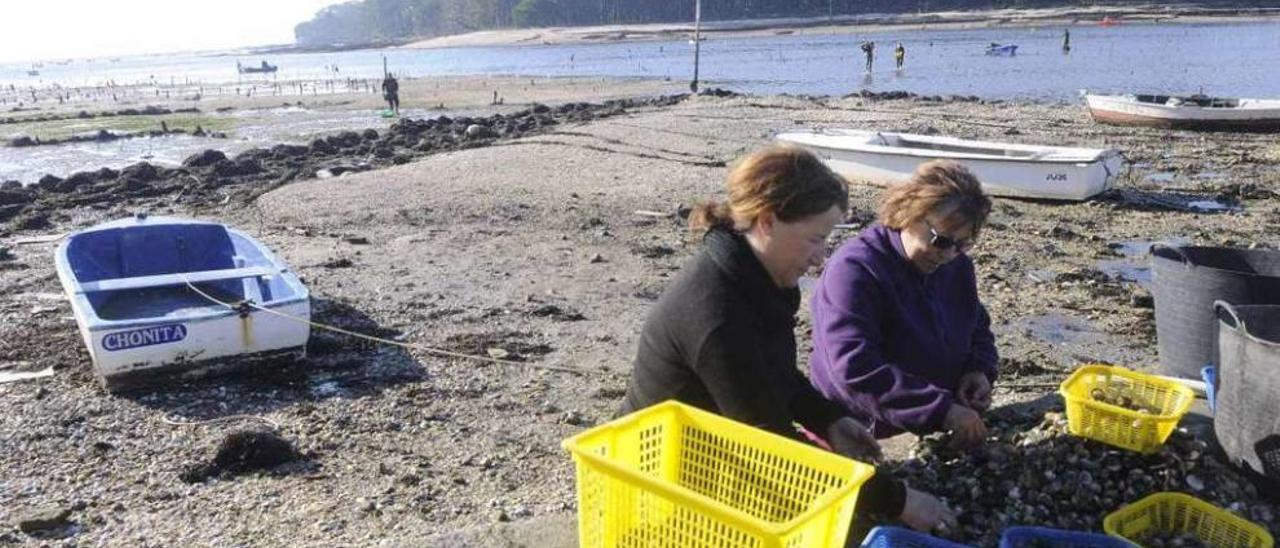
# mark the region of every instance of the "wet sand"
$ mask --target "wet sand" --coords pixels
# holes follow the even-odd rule
[[[218,113],[262,110],[285,106],[304,106],[317,110],[346,111],[385,109],[387,104],[378,88],[379,82],[363,82],[350,92],[337,83],[331,92],[327,81],[309,80],[285,83],[278,95],[272,86],[222,85],[220,94],[209,91],[197,98],[185,88],[161,89],[172,93],[156,96],[154,86],[123,86],[112,92],[101,92],[94,88],[63,90],[78,99],[60,103],[50,89],[38,91],[35,103],[26,99],[30,96],[10,97],[11,103],[20,99],[25,101],[21,110],[4,109],[0,114],[0,138],[21,134],[39,138],[42,134],[60,134],[85,122],[76,116],[82,111],[93,115],[130,109],[141,110],[150,106],[175,111],[194,108],[205,118]],[[405,110],[466,111],[475,109],[494,110],[514,110],[533,102],[558,103],[677,93],[687,89],[687,83],[651,79],[561,78],[498,76],[433,77],[400,79],[401,106]],[[93,129],[132,129],[148,123],[129,116],[119,116],[97,126]],[[142,116],[156,126],[162,118]],[[304,93],[296,93],[297,84],[303,85]],[[501,104],[494,109],[495,94]],[[195,125],[184,120],[183,125]]]
[[[998,199],[991,221],[973,255],[1002,356],[997,406],[1044,399],[1079,362],[1106,361],[1149,370],[1156,362],[1153,312],[1148,291],[1109,266],[1143,268],[1142,243],[1177,238],[1198,244],[1280,248],[1280,148],[1271,136],[1113,128],[1094,124],[1080,106],[860,98],[693,97],[668,107],[639,107],[605,118],[561,124],[550,131],[427,156],[399,166],[325,179],[299,179],[249,201],[231,195],[248,189],[217,190],[194,202],[165,198],[76,207],[73,200],[41,230],[13,230],[0,241],[13,257],[0,263],[0,369],[25,371],[55,366],[53,378],[0,386],[5,451],[0,452],[0,524],[47,504],[69,510],[79,543],[127,545],[201,544],[398,545],[430,539],[456,545],[571,545],[575,503],[572,466],[559,441],[611,416],[620,404],[641,324],[654,300],[697,247],[676,212],[722,190],[725,164],[766,143],[771,130],[803,126],[851,126],[1031,143],[1120,147],[1134,166],[1119,182],[1126,195],[1070,204]],[[52,268],[51,244],[18,244],[19,238],[74,229],[141,207],[227,222],[262,239],[301,274],[314,294],[317,320],[412,342],[482,355],[495,348],[526,360],[526,367],[477,363],[320,334],[310,364],[276,373],[183,386],[170,392],[111,397],[97,386]],[[307,457],[306,463],[260,475],[190,484],[179,479],[185,467],[207,459],[222,436],[252,421],[174,427],[160,418],[210,419],[248,414],[269,418]],[[1241,205],[1239,212],[1208,214],[1148,207],[1176,191]],[[868,223],[879,188],[853,184],[850,223]],[[806,306],[801,312],[801,358],[808,345]],[[34,545],[36,538],[0,529],[0,536]],[[890,458],[904,459],[906,442],[894,440]],[[842,230],[832,238],[832,247],[855,232]],[[580,369],[575,375],[537,366]],[[582,97],[583,89],[554,92]]]

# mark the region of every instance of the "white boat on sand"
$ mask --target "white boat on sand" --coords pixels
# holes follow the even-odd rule
[[[1068,200],[1083,200],[1109,189],[1123,168],[1123,158],[1118,150],[1030,145],[967,140],[947,137],[848,129],[816,129],[778,133],[774,136],[776,140],[801,146],[814,152],[832,169],[851,181],[885,185],[906,181],[920,164],[937,159],[954,160],[967,166],[983,184],[984,191],[993,196],[1035,199]]]
[[[1209,97],[1202,95],[1179,96],[1161,95],[1108,95],[1086,94],[1085,99],[1090,113],[1094,120],[1102,123],[1180,129],[1232,131],[1280,131],[1280,100]]]
[[[270,366],[274,360],[302,358],[310,332],[309,325],[245,305],[233,308],[217,303],[248,303],[302,319],[310,319],[309,293],[295,273],[254,238],[220,224],[173,218],[140,216],[102,224],[69,235],[56,250],[57,271],[97,374],[107,389],[115,390],[180,378],[203,376],[230,369]]]

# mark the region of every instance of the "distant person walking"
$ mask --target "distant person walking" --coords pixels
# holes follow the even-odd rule
[[[1064,39],[1062,48],[1064,52],[1071,50],[1070,39],[1070,34],[1069,29],[1064,29]]]
[[[864,41],[861,45],[861,49],[864,53],[866,58],[866,63],[865,68],[866,72],[872,72],[873,68],[875,43],[872,41]]]
[[[906,53],[905,48],[901,42],[898,42],[894,50],[895,60],[897,69],[902,69],[905,61],[905,57]]]
[[[385,100],[388,102],[389,110],[398,116],[399,110],[398,82],[393,73],[387,73],[383,81],[381,86]]]

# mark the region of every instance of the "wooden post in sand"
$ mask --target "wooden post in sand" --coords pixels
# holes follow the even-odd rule
[[[699,78],[700,36],[701,0],[695,0],[695,28],[693,40],[694,46],[694,67],[693,78],[690,84],[691,92],[698,93]]]

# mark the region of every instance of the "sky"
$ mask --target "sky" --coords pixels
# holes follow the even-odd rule
[[[221,49],[249,46],[293,43],[293,26],[309,19],[321,8],[343,0],[0,0],[0,62],[119,56],[145,53]]]

